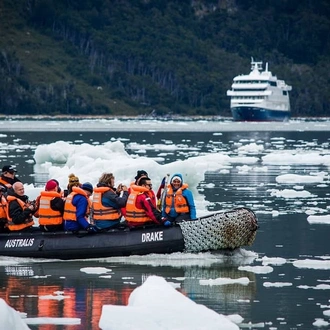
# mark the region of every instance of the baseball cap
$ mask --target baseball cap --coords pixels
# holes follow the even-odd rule
[[[5,172],[17,172],[16,167],[12,165],[6,165],[4,166],[3,166],[2,170],[3,174]]]

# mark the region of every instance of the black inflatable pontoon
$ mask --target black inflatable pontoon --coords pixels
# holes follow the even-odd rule
[[[0,256],[43,258],[68,259],[79,259],[118,256],[141,255],[153,253],[192,252],[229,250],[253,244],[258,226],[255,214],[247,208],[238,208],[230,211],[216,213],[193,220],[181,222],[171,227],[155,226],[131,229],[114,229],[110,231],[91,234],[84,232],[75,233],[65,232],[46,233],[41,231],[0,234]]]

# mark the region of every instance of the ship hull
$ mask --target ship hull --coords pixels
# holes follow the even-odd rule
[[[235,121],[286,121],[290,119],[290,111],[283,111],[267,109],[263,108],[251,107],[232,107],[231,110],[234,122]]]

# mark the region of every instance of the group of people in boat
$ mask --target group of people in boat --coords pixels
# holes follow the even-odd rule
[[[152,224],[163,226],[170,226],[174,223],[183,220],[196,219],[196,210],[193,196],[180,173],[175,173],[167,183],[164,177],[156,193],[152,189],[152,182],[146,171],[138,170],[134,180],[129,187],[120,183],[116,188],[114,173],[103,173],[95,187],[89,182],[80,183],[79,178],[73,174],[69,174],[69,181],[66,189],[62,191],[57,180],[53,179],[46,182],[45,187],[36,200],[31,202],[25,193],[23,184],[16,175],[17,171],[15,166],[5,165],[2,169],[0,181],[0,232],[12,232],[32,230],[53,231],[73,231],[86,230],[89,234],[124,226],[130,228]],[[39,227],[34,226],[34,218],[38,218]]]

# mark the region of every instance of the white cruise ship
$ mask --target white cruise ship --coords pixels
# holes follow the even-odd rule
[[[227,91],[227,96],[231,97],[230,106],[233,118],[236,121],[284,121],[290,119],[290,108],[289,91],[291,91],[292,87],[288,85],[282,80],[277,79],[268,69],[268,63],[266,63],[265,69],[263,72],[262,62],[255,62],[252,57],[251,66],[251,72],[247,75],[240,75],[235,77],[231,86],[231,89]]]

